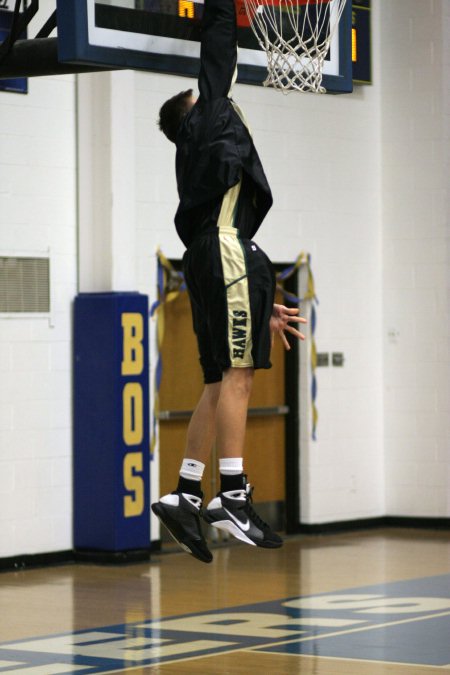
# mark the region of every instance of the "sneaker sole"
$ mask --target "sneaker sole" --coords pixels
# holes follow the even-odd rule
[[[215,528],[227,532],[243,542],[251,545],[256,546],[256,543],[247,537],[239,528],[236,524],[231,521],[227,520],[217,521],[208,524]]]
[[[227,532],[243,542],[251,545],[260,547],[265,548],[280,548],[283,544],[283,542],[272,542],[268,541],[256,542],[247,537],[245,534],[236,524],[229,520],[225,520],[221,521],[209,522],[211,526],[223,531]]]
[[[156,503],[151,506],[153,512],[164,526],[174,540],[183,550],[191,555],[195,558],[205,563],[211,563],[213,559],[212,553],[210,557],[206,557],[202,552],[195,548],[190,548],[189,545],[179,540],[170,527],[165,521],[165,515],[164,511],[159,503]]]

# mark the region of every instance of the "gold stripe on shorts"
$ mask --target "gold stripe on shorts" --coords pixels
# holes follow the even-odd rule
[[[252,346],[252,330],[248,280],[244,250],[238,235],[238,230],[233,226],[236,214],[241,182],[234,186],[224,196],[218,222],[220,250],[227,300],[228,324],[228,341],[231,364],[234,368],[253,367]]]

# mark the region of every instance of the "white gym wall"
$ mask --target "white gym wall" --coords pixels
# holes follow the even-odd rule
[[[77,290],[75,94],[72,77],[50,78],[29,81],[30,93],[26,96],[0,93],[0,256],[49,256],[51,280],[51,316],[35,316],[0,315],[0,556],[69,549],[72,541],[71,505],[72,493],[71,465],[72,461],[71,414],[71,324],[72,301]]]
[[[448,297],[449,159],[450,9],[446,0],[379,0],[373,2],[373,87],[356,88],[350,96],[282,95],[259,88],[238,85],[234,96],[245,109],[275,195],[275,205],[257,239],[275,262],[292,262],[300,250],[311,252],[319,302],[316,338],[319,352],[344,352],[344,367],[317,369],[319,422],[316,442],[311,441],[307,418],[302,420],[301,473],[302,522],[316,523],[391,515],[450,517]],[[71,549],[72,544],[71,347],[71,305],[77,290],[77,273],[82,290],[136,289],[155,298],[156,248],[159,244],[168,257],[179,258],[184,252],[172,226],[176,202],[173,148],[156,128],[158,108],[169,95],[195,84],[183,78],[142,73],[118,73],[29,79],[29,96],[0,93],[0,255],[39,255],[51,251],[52,322],[45,318],[0,316],[0,557]],[[102,108],[104,140],[92,148],[93,129],[88,118]],[[103,209],[85,181],[89,169],[102,194]],[[99,252],[98,236],[103,232],[109,247]],[[302,378],[307,378],[307,346],[304,350]],[[152,484],[154,498],[158,482],[155,461]],[[302,381],[305,402],[310,381]]]
[[[449,174],[450,144],[450,3],[446,0],[411,1],[407,0],[382,1],[381,104],[383,274],[383,339],[384,361],[383,375],[386,512],[390,514],[416,516],[450,516],[450,361],[449,357],[450,205]]]

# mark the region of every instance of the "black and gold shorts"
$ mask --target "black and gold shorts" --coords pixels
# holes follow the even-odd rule
[[[218,228],[204,233],[194,240],[184,255],[183,268],[192,308],[193,324],[197,339],[205,384],[221,381],[223,371],[229,368],[271,368],[270,357],[271,341],[269,323],[275,295],[275,277],[272,264],[266,254],[253,241],[240,238],[238,230],[231,226]]]

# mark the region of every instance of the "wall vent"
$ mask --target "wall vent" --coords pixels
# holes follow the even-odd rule
[[[15,257],[0,257],[0,313],[48,313],[50,309],[50,266],[48,258]]]

